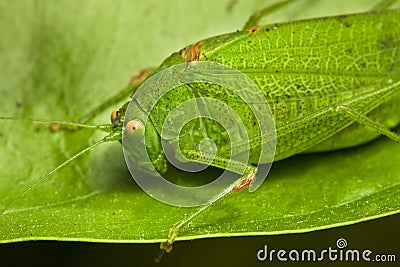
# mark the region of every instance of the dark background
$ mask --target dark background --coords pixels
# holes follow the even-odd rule
[[[400,215],[393,215],[387,217],[353,225],[308,233],[271,236],[215,238],[192,241],[177,242],[172,252],[164,256],[163,261],[159,266],[271,266],[272,262],[258,262],[256,255],[257,251],[263,248],[266,243],[270,249],[300,250],[307,249],[314,249],[318,251],[329,247],[336,248],[336,239],[345,238],[348,243],[347,248],[360,250],[369,249],[375,254],[396,254],[397,263],[336,262],[324,261],[322,265],[349,266],[374,266],[378,264],[382,266],[399,266],[400,258]],[[0,266],[111,266],[157,266],[153,261],[158,252],[158,244],[110,244],[67,242],[35,241],[0,245]],[[286,262],[277,262],[276,258],[272,265],[288,266],[301,266],[316,263]]]

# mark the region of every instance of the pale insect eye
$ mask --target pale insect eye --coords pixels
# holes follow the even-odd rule
[[[141,130],[145,128],[143,123],[139,120],[135,119],[128,122],[125,127],[126,133],[130,134],[138,130]]]
[[[119,120],[120,116],[120,109],[118,108],[119,109],[115,109],[111,114],[111,122],[114,123],[118,120]]]

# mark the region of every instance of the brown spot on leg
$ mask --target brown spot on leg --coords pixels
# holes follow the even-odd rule
[[[187,57],[186,56],[186,49],[182,49],[179,51],[179,55],[183,58]]]
[[[198,42],[189,47],[190,48],[180,50],[179,53],[187,62],[198,61],[198,60],[200,56],[200,48],[201,42]]]
[[[257,173],[253,172],[249,174],[246,179],[240,182],[233,190],[233,192],[238,192],[250,186],[251,183],[255,180],[256,174]]]
[[[151,69],[143,69],[133,76],[132,77],[130,80],[130,83],[133,84],[141,80],[147,75],[150,70]]]
[[[51,132],[57,132],[63,130],[67,131],[71,131],[71,132],[79,130],[80,128],[79,126],[71,125],[63,125],[55,123],[51,123],[49,127],[49,128]]]
[[[50,124],[50,125],[49,127],[52,132],[57,132],[61,130],[62,128],[63,127],[59,124]]]
[[[249,33],[253,33],[257,31],[261,26],[260,26],[254,25],[256,26],[253,26],[248,29]]]

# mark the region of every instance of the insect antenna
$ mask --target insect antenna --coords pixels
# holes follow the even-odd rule
[[[40,123],[44,123],[54,125],[60,125],[73,128],[80,128],[95,129],[100,130],[106,132],[111,132],[112,128],[112,124],[91,125],[82,123],[70,122],[54,120],[36,119],[27,118],[19,117],[12,117],[0,116],[0,120],[10,120],[23,121]]]
[[[116,132],[112,132],[112,124],[102,125],[93,125],[77,123],[71,122],[57,121],[38,119],[21,118],[9,117],[1,117],[0,115],[0,120],[14,120],[34,122],[52,124],[56,124],[66,126],[71,126],[81,128],[93,129],[97,129],[103,131],[108,132],[109,134],[96,142],[77,153],[63,162],[43,176],[39,177],[34,183],[29,186],[21,193],[3,208],[0,211],[0,217],[12,206],[20,199],[53,174],[90,150],[104,143],[117,140],[120,138],[120,133]]]

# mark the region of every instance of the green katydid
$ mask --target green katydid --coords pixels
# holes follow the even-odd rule
[[[400,136],[388,130],[399,123],[400,118],[395,115],[391,118],[384,117],[388,108],[392,110],[391,114],[399,114],[398,106],[399,98],[399,66],[396,60],[399,56],[398,29],[400,14],[397,10],[322,19],[259,27],[247,27],[244,31],[204,40],[187,47],[164,61],[158,69],[162,69],[177,63],[203,61],[214,61],[230,65],[245,73],[250,69],[257,69],[252,78],[258,80],[260,88],[264,91],[274,114],[277,130],[277,148],[275,160],[283,159],[300,152],[330,150],[362,144],[382,134],[398,142]],[[254,174],[255,170],[249,166],[249,172],[243,179],[236,182],[226,191],[219,195],[208,204],[173,228],[168,241],[163,244],[163,249],[169,251],[180,228],[228,192],[248,184],[247,175]],[[93,127],[99,129],[109,131],[110,135],[98,143],[121,139],[124,107],[112,115],[113,125]],[[125,91],[131,93],[154,71],[149,70],[141,73]],[[267,54],[262,51],[283,52],[287,60],[277,60],[282,54]],[[248,50],[241,56],[237,51],[245,45]],[[355,122],[361,123],[350,132],[348,126]],[[362,137],[356,140],[352,137],[355,129]],[[159,136],[159,132],[147,130],[145,134]],[[204,94],[214,94],[200,87],[199,91]],[[296,53],[294,47],[299,48],[304,46],[304,51]],[[283,81],[277,83],[276,76],[282,77]],[[83,124],[69,124],[74,126],[89,127]],[[258,67],[259,62],[264,60],[264,67]],[[302,38],[293,38],[297,33],[301,34]],[[365,130],[370,127],[378,132]],[[269,42],[260,42],[261,37]],[[317,27],[319,36],[314,35]],[[152,126],[144,125],[146,130]],[[221,168],[226,165],[216,165]],[[368,118],[373,116],[375,121]],[[72,157],[67,163],[76,158]],[[332,75],[338,78],[333,80]]]

